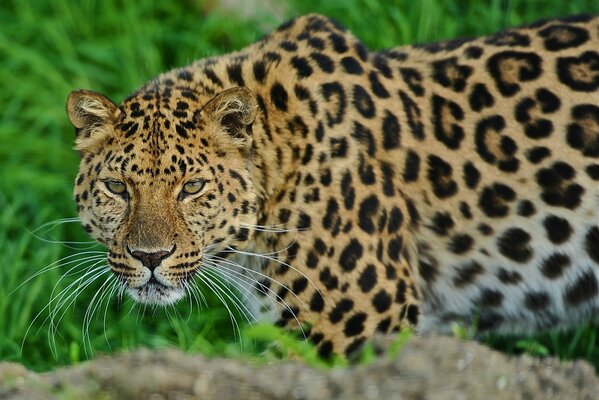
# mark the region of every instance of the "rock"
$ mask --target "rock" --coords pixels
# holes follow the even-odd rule
[[[226,359],[208,359],[199,355],[188,355],[176,350],[149,351],[143,350],[104,357],[75,366],[40,374],[31,372],[17,364],[0,362],[0,399],[150,399],[155,400],[218,399],[482,399],[582,399],[597,400],[599,393],[599,379],[589,364],[579,361],[561,363],[555,359],[538,359],[527,356],[510,357],[474,342],[465,342],[451,337],[414,337],[404,346],[397,357],[379,356],[373,363],[328,371],[314,369],[298,362],[279,362],[261,365],[242,360]],[[388,337],[377,338],[375,347],[385,350],[392,340]]]

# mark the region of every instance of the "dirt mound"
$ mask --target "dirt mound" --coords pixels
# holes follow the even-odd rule
[[[15,363],[0,363],[0,399],[43,399],[218,399],[481,399],[598,399],[599,379],[590,365],[580,361],[560,363],[557,359],[535,359],[527,356],[510,357],[473,342],[466,342],[446,337],[415,337],[408,342],[397,357],[381,356],[371,364],[330,371],[317,370],[297,362],[280,362],[263,365],[232,359],[210,359],[197,355],[188,355],[175,350],[157,351],[142,350],[101,358],[76,366],[41,374],[33,373]],[[377,345],[384,350],[391,338],[378,338]]]

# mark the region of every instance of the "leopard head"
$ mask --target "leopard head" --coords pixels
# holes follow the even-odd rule
[[[143,303],[170,304],[184,297],[188,283],[206,263],[208,256],[242,245],[250,239],[257,220],[257,194],[251,171],[252,145],[252,124],[258,111],[254,94],[247,88],[233,88],[209,97],[187,88],[170,85],[146,86],[118,106],[100,94],[84,90],[72,91],[67,102],[68,116],[76,131],[76,146],[81,158],[74,194],[81,223],[91,236],[108,247],[108,265],[133,298]]]

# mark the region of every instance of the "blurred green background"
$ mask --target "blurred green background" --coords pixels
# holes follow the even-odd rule
[[[87,88],[104,93],[118,103],[143,82],[172,67],[185,65],[195,59],[238,49],[254,41],[286,19],[309,12],[318,12],[336,18],[374,49],[413,43],[484,34],[542,18],[597,12],[597,2],[592,0],[513,1],[501,0],[459,1],[433,0],[413,1],[339,0],[335,1],[295,0],[284,2],[255,0],[253,9],[242,1],[222,0],[136,1],[3,0],[0,15],[0,359],[19,361],[38,371],[83,360],[95,354],[143,346],[150,347],[176,346],[185,350],[227,355],[260,354],[266,342],[274,338],[285,346],[297,346],[296,342],[272,329],[243,330],[242,345],[238,340],[225,309],[214,296],[207,298],[209,305],[198,312],[196,304],[183,303],[170,310],[151,310],[133,306],[130,301],[105,301],[98,309],[87,331],[82,328],[86,310],[99,284],[93,284],[81,293],[72,305],[67,300],[58,311],[61,321],[52,328],[48,320],[47,301],[80,276],[86,263],[60,279],[76,262],[52,269],[22,284],[39,271],[60,259],[84,251],[103,250],[90,244],[60,243],[55,241],[88,241],[77,222],[43,225],[49,222],[76,216],[70,192],[79,159],[72,149],[74,136],[64,110],[65,97],[74,88]],[[494,346],[510,352],[528,351],[538,355],[555,354],[565,358],[585,357],[599,367],[599,340],[594,326],[586,326],[567,334],[528,338],[492,338],[487,341]],[[251,15],[241,16],[231,10],[250,9]],[[310,351],[295,347],[295,352]]]

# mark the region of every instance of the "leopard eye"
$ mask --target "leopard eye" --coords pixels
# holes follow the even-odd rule
[[[186,183],[183,186],[181,193],[184,196],[194,195],[199,193],[203,188],[205,184],[205,180],[194,180]]]
[[[112,180],[108,180],[110,181],[105,181],[105,185],[110,192],[118,195],[123,196],[127,194],[127,190],[126,186],[123,182]]]

